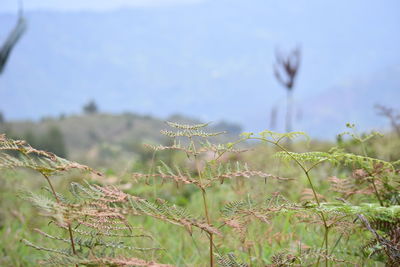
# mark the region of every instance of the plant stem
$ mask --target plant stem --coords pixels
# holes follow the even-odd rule
[[[315,200],[316,201],[318,206],[320,206],[320,201],[316,192],[315,188],[309,175],[309,171],[317,165],[314,164],[311,168],[307,170],[303,165],[303,164],[290,154],[289,151],[278,143],[275,144],[292,158],[301,168],[305,174],[308,180],[308,182],[312,190]],[[321,219],[323,220],[324,227],[325,249],[325,253],[327,257],[328,255],[328,237],[329,227],[326,220],[325,216],[323,212],[320,212]],[[328,267],[328,258],[326,258],[325,265],[327,267]],[[319,263],[320,257],[318,257],[317,266]]]
[[[74,242],[73,235],[71,227],[71,225],[72,224],[68,223],[68,227],[69,235],[71,243],[71,245],[73,253],[74,254],[76,255],[75,245]]]
[[[328,246],[329,228],[326,228],[325,231],[325,253],[326,257],[325,262],[326,267],[328,267],[329,263],[328,258]]]
[[[299,161],[289,153],[289,151],[278,143],[275,144],[293,159],[297,164],[302,169],[306,176],[313,193],[313,195],[318,206],[320,206],[320,201],[316,192],[315,188],[309,175],[309,171],[317,165],[315,164],[310,168],[307,170],[300,161]],[[328,256],[328,237],[329,227],[326,220],[325,216],[323,212],[320,212],[321,219],[323,220],[324,227],[325,251],[325,255]],[[328,267],[328,257],[326,257],[325,266]],[[318,256],[318,260],[316,266],[318,266],[320,259]]]
[[[280,138],[279,140],[274,142],[264,138],[260,138],[254,137],[251,139],[261,140],[273,144],[286,153],[289,157],[293,159],[298,166],[302,169],[307,178],[309,184],[313,193],[314,198],[317,203],[318,207],[320,206],[320,201],[317,194],[313,183],[310,176],[309,175],[309,171],[314,168],[317,164],[315,164],[310,168],[308,169],[298,160],[284,147],[279,144]],[[328,256],[328,237],[329,227],[326,220],[325,216],[323,212],[319,212],[324,225],[324,231],[325,229],[324,235],[326,252],[324,253]],[[327,257],[326,258],[325,266],[328,267],[328,257]],[[318,256],[318,260],[316,266],[318,266],[320,259]],[[318,162],[322,164],[323,161]]]
[[[190,141],[194,151],[194,155],[195,163],[200,182],[202,185],[202,173],[200,170],[199,164],[198,163],[196,147],[194,143],[192,138],[190,136]],[[206,219],[208,224],[212,224],[209,222],[211,222],[208,210],[206,195],[206,192],[204,188],[200,188],[202,193],[203,203],[205,214]],[[210,263],[210,267],[214,267],[213,247],[213,234],[208,232],[209,236],[209,253]]]
[[[381,199],[375,184],[374,178],[372,178],[372,183],[375,193],[376,196],[381,206],[383,207],[384,205]]]
[[[152,174],[154,169],[156,152],[155,150],[152,155],[151,164],[150,168],[149,169],[148,175]],[[156,180],[154,176],[153,179],[153,196],[155,200],[157,197],[157,193]]]
[[[55,198],[58,204],[60,204],[60,201],[51,182],[48,176],[44,174],[43,175],[47,181],[49,185],[53,195]]]
[[[251,253],[251,249],[250,245],[248,249],[249,261],[249,267],[252,267],[252,257]]]
[[[213,249],[213,234],[211,233],[209,233],[209,238],[210,244],[209,244],[210,262],[210,266],[212,267],[214,266]],[[203,202],[206,218],[208,224],[210,224],[210,218],[209,216],[207,203],[205,194],[206,194],[205,190],[203,188],[202,191]]]
[[[384,206],[383,202],[377,189],[375,182],[375,177],[372,173],[367,170],[367,172],[371,179],[371,183],[374,189],[374,193],[379,202],[382,207]]]
[[[291,128],[292,122],[291,124],[292,118],[292,104],[293,100],[292,91],[291,89],[287,89],[287,93],[286,112],[286,132],[291,132]]]
[[[67,225],[68,225],[69,236],[70,238],[72,251],[74,255],[78,254],[76,252],[73,235],[71,227],[71,225],[68,221]],[[45,178],[47,181],[54,196],[58,204],[60,204],[60,201],[50,180],[48,176],[42,173],[42,174]],[[76,264],[75,266],[77,267],[78,265]]]

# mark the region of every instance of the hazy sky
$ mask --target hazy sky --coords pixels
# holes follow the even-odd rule
[[[41,9],[61,10],[70,11],[85,10],[102,11],[110,9],[120,8],[127,7],[153,7],[171,5],[192,4],[200,2],[204,2],[206,0],[24,0],[23,3],[24,8],[28,10]],[[0,12],[12,12],[18,9],[18,0],[1,0],[0,8]]]
[[[20,2],[22,2],[25,9],[28,10],[47,9],[55,10],[72,11],[83,10],[102,11],[112,9],[128,7],[151,7],[168,6],[190,4],[194,4],[204,2],[216,2],[222,0],[1,0],[0,8],[0,12],[13,12],[17,10]],[[322,6],[326,5],[328,7],[334,4],[339,7],[346,8],[350,8],[358,6],[359,10],[368,9],[372,6],[380,6],[383,8],[388,8],[394,11],[400,11],[400,1],[396,0],[386,0],[382,1],[376,0],[350,1],[346,0],[336,1],[327,0],[321,1],[310,0],[304,1],[285,1],[281,0],[277,1],[272,1],[264,0],[270,3],[271,7],[283,5],[289,10],[291,9],[300,11],[305,8],[315,5]],[[252,0],[247,0],[250,7],[252,4]]]

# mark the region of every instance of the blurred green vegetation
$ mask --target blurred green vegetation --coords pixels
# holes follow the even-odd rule
[[[53,184],[60,193],[67,193],[70,182],[84,183],[86,181],[103,185],[114,185],[126,192],[152,200],[163,199],[185,208],[193,214],[203,216],[202,196],[199,190],[192,185],[184,186],[151,178],[146,180],[132,178],[132,172],[150,173],[161,161],[169,165],[185,166],[189,171],[196,172],[184,153],[169,150],[156,153],[143,146],[143,142],[172,145],[171,141],[161,138],[158,129],[164,128],[164,123],[155,119],[129,114],[118,116],[103,114],[92,114],[78,117],[62,117],[62,119],[47,119],[35,124],[30,122],[10,123],[2,126],[8,133],[26,140],[34,147],[50,151],[62,156],[66,155],[75,159],[93,163],[105,174],[102,178],[75,172],[52,177]],[[53,247],[52,242],[35,233],[32,229],[39,228],[52,233],[51,223],[44,218],[30,204],[18,197],[18,191],[44,192],[46,184],[43,178],[32,172],[24,170],[0,171],[0,266],[37,266],[38,259],[42,257],[42,253],[31,249],[20,242],[23,237],[44,246]],[[242,154],[233,154],[222,160],[248,162],[249,168],[284,177],[295,178],[291,181],[265,180],[261,178],[239,178],[228,181],[207,191],[211,217],[216,218],[222,206],[229,202],[249,197],[260,200],[279,192],[289,200],[301,204],[305,191],[309,186],[306,178],[296,164],[286,163],[273,156],[278,151],[275,147],[249,142],[243,146],[249,151]],[[247,246],[255,248],[252,252],[255,262],[270,263],[272,255],[280,251],[295,251],[299,249],[318,246],[323,240],[321,225],[299,222],[298,216],[283,214],[274,217],[269,224],[250,223],[248,233],[249,243],[241,244],[235,235],[227,234],[215,241],[220,254],[230,253],[233,247],[239,259],[248,260]],[[183,266],[208,266],[208,240],[202,232],[195,231],[191,237],[184,228],[145,217],[130,218],[134,225],[140,225],[155,235],[154,242],[167,249],[157,255],[140,254],[142,258]],[[296,152],[317,151],[325,152],[335,146],[360,155],[366,153],[372,157],[388,161],[397,161],[400,157],[400,139],[394,132],[380,136],[376,136],[366,141],[364,150],[356,140],[345,135],[338,138],[336,142],[308,140],[287,143],[291,150]],[[346,259],[353,262],[356,257],[362,258],[356,263],[360,266],[384,266],[383,259],[377,255],[363,256],[359,249],[371,235],[357,228],[348,230],[353,233],[338,241],[337,251]],[[312,171],[313,181],[318,193],[326,200],[334,200],[338,195],[331,190],[328,178],[332,176],[347,177],[351,175],[352,167],[336,167],[325,163]],[[357,204],[372,197],[366,196],[355,200]],[[332,236],[343,234],[332,229]],[[367,134],[359,134],[362,139]],[[226,230],[221,223],[221,231]]]
[[[151,151],[143,146],[146,144],[168,144],[169,140],[162,136],[160,132],[165,126],[165,121],[146,115],[141,115],[130,113],[118,115],[103,113],[99,113],[96,106],[96,112],[85,112],[84,114],[67,116],[63,114],[58,117],[49,117],[43,118],[39,121],[7,121],[0,124],[0,133],[5,133],[12,138],[25,140],[34,147],[48,151],[69,159],[101,168],[105,166],[116,168],[124,167],[134,161],[151,157]],[[222,121],[222,122],[212,125],[212,130],[218,131],[222,130],[227,131],[228,135],[214,141],[224,142],[237,137],[240,133],[242,128],[238,125]],[[184,123],[197,123],[199,121],[176,114],[167,119]]]

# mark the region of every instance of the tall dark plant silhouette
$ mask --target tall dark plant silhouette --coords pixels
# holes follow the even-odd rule
[[[286,55],[282,55],[278,50],[276,53],[276,62],[274,65],[274,74],[279,83],[285,88],[287,92],[286,115],[286,126],[285,128],[286,132],[291,132],[292,128],[292,116],[293,94],[293,90],[300,65],[301,57],[301,52],[300,48],[296,48]]]
[[[14,48],[16,44],[23,34],[25,32],[27,25],[26,21],[23,15],[22,8],[20,8],[19,13],[19,17],[17,22],[15,26],[8,36],[4,43],[2,45],[0,49],[0,76],[4,70],[5,66],[13,48]]]

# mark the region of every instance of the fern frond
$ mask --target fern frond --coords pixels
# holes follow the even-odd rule
[[[294,266],[294,263],[298,260],[296,256],[293,255],[286,252],[277,252],[271,256],[271,262],[273,263],[265,266],[270,267],[279,267],[290,266]]]
[[[40,194],[36,194],[32,192],[21,191],[20,193],[19,191],[19,197],[29,202],[35,207],[44,212],[47,214],[51,214],[55,211],[53,210],[59,210],[61,214],[63,212],[62,207],[60,207],[58,203],[52,199],[44,195]]]
[[[295,160],[303,164],[307,163],[316,164],[324,162],[328,162],[332,164],[337,165],[342,164],[348,166],[357,166],[362,168],[371,170],[377,165],[381,165],[386,168],[394,170],[394,167],[392,163],[374,158],[344,152],[338,149],[333,149],[329,152],[307,152],[301,153],[281,151],[276,153],[275,156],[276,157],[286,161],[291,161]]]
[[[233,253],[229,253],[226,255],[221,256],[223,255],[216,254],[218,264],[223,267],[248,267],[249,265],[243,263],[239,263],[236,258],[236,257]]]
[[[109,231],[100,231],[93,229],[95,230],[84,230],[77,228],[72,228],[71,231],[83,236],[97,237],[99,236],[112,237],[133,238],[149,238],[150,240],[154,240],[153,239],[152,235],[148,234],[142,234],[124,233],[120,233],[116,232],[116,233]],[[65,230],[69,230],[68,227],[61,225],[56,225]],[[132,227],[128,229],[132,230],[134,228]]]
[[[164,179],[169,179],[173,180],[178,183],[188,184],[192,184],[197,186],[198,187],[203,189],[207,187],[206,185],[201,183],[201,181],[196,179],[192,177],[188,171],[183,171],[180,167],[176,166],[175,165],[175,170],[173,170],[167,165],[163,162],[161,161],[162,165],[157,167],[157,173],[150,174],[134,173],[132,175],[133,178],[143,178],[156,177]]]
[[[324,250],[317,248],[310,248],[296,253],[291,253],[287,251],[284,251],[276,253],[271,257],[272,264],[265,265],[268,267],[275,267],[298,266],[310,266],[315,265],[319,258],[326,259],[337,264],[347,264],[353,265],[355,264],[346,260],[337,258],[331,255]]]
[[[213,234],[221,235],[221,233],[215,228],[207,224],[204,219],[199,219],[192,216],[184,209],[174,205],[170,205],[168,202],[164,201],[160,203],[153,203],[142,198],[126,194],[113,187],[101,187],[97,186],[93,188],[101,193],[100,197],[94,202],[105,202],[111,205],[117,204],[120,206],[115,212],[112,208],[109,213],[105,213],[106,216],[115,216],[114,213],[121,214],[144,215],[150,216],[164,221],[183,226],[190,232],[192,231],[192,227],[196,227]],[[75,212],[73,214],[79,214],[81,213]],[[97,210],[96,216],[99,216]],[[88,214],[91,214],[90,209]],[[97,205],[104,206],[100,204]]]
[[[115,257],[117,258],[109,257],[75,257],[71,256],[67,257],[63,256],[61,257],[53,257],[45,259],[40,263],[52,266],[70,266],[75,265],[93,267],[103,267],[107,266],[111,267],[115,267],[119,266],[120,267],[124,266],[135,267],[174,267],[173,265],[157,263],[153,261],[146,261],[142,259],[137,258]]]
[[[231,202],[227,203],[221,210],[222,215],[228,217],[232,216],[236,214],[240,211],[246,209],[252,208],[255,204],[251,199],[248,199],[244,200],[238,200]]]
[[[207,127],[210,123],[195,124],[193,125],[185,124],[181,124],[179,123],[166,121],[166,124],[173,128],[175,128],[183,130],[199,130],[199,129]]]
[[[208,140],[200,143],[200,147],[195,151],[191,145],[185,146],[175,140],[174,139],[174,143],[170,146],[158,145],[145,144],[144,146],[154,151],[172,150],[185,152],[186,154],[193,155],[199,155],[197,154],[212,152],[218,155],[229,152],[232,153],[242,153],[248,151],[247,149],[234,149],[234,143],[222,144],[211,144]]]
[[[60,254],[68,256],[72,255],[72,253],[70,250],[62,249],[56,249],[43,247],[35,244],[25,239],[20,240],[26,245],[33,248],[37,250],[43,251]]]
[[[321,163],[325,161],[329,161],[332,163],[337,163],[337,161],[332,157],[331,157],[329,153],[323,152],[308,152],[300,153],[292,152],[280,151],[276,153],[275,153],[274,157],[281,159],[285,161],[291,161],[296,160],[304,164],[306,162],[314,164]]]
[[[281,212],[285,212],[291,210],[303,210],[303,206],[299,205],[295,203],[291,203],[279,194],[277,194],[267,199],[263,202],[256,202],[249,198],[245,200],[234,201],[226,204],[221,211],[225,217],[229,217],[236,216],[242,214],[251,215],[255,215],[259,214],[263,218],[271,213]]]
[[[5,134],[0,134],[0,150],[9,151],[16,151],[21,152],[21,153],[26,155],[31,154],[35,154],[39,156],[41,156],[54,160],[56,159],[56,155],[50,152],[39,150],[32,148],[26,141],[22,140],[15,140],[7,138]]]
[[[181,143],[177,142],[174,142],[174,144],[170,146],[158,145],[144,144],[144,146],[152,150],[157,151],[172,150],[176,150],[185,152],[189,154],[194,153],[192,152],[194,151],[189,148],[182,146]]]
[[[353,205],[345,203],[321,203],[320,206],[314,204],[310,204],[306,207],[309,209],[311,208],[320,211],[328,213],[332,213],[332,212],[345,214],[350,215],[356,215],[361,214],[368,218],[373,219],[371,218],[379,219],[385,221],[392,222],[396,220],[400,217],[400,205],[394,205],[387,207],[383,207],[376,203],[363,203],[359,205]]]
[[[260,171],[254,170],[250,170],[247,164],[243,164],[238,161],[234,164],[229,162],[225,163],[219,163],[218,165],[212,164],[207,164],[206,167],[207,167],[203,175],[208,179],[207,187],[211,185],[213,181],[219,181],[223,183],[225,179],[232,179],[238,177],[242,177],[246,178],[257,177],[264,178],[265,182],[270,178],[283,181],[294,180],[290,178],[281,177]]]
[[[263,131],[258,134],[260,138],[267,140],[268,140],[279,143],[281,140],[286,139],[292,140],[298,137],[305,137],[307,141],[309,140],[309,136],[304,132],[299,131],[295,132],[281,133],[274,132],[272,131],[266,130],[264,131]]]
[[[352,129],[352,132],[347,131],[342,133],[338,134],[338,136],[343,136],[348,135],[354,139],[355,140],[361,143],[365,143],[366,142],[374,137],[378,137],[377,136],[381,137],[384,135],[381,133],[376,131],[372,131],[372,132],[363,136],[359,135],[357,132],[357,130],[355,124],[347,123],[346,126],[347,128]]]
[[[370,170],[374,169],[376,165],[380,165],[385,168],[392,170],[394,170],[394,167],[392,163],[382,160],[365,156],[357,155],[356,154],[343,152],[342,150],[335,148],[330,151],[330,157],[337,161],[335,162],[341,163],[347,166],[358,166],[364,169]]]
[[[286,181],[291,180],[295,180],[291,178],[286,178],[278,176],[273,175],[268,173],[265,173],[261,171],[243,170],[241,171],[234,171],[218,174],[220,175],[216,176],[216,179],[220,180],[223,179],[230,179],[236,177],[242,177],[246,178],[255,177],[268,178],[272,178],[278,180]]]
[[[201,143],[201,148],[200,146],[199,152],[204,153],[209,152],[213,152],[217,154],[218,155],[229,152],[232,153],[242,153],[248,151],[248,149],[234,149],[235,143],[217,144],[210,143],[207,139],[206,141]]]
[[[241,232],[245,231],[242,226],[247,227],[247,218],[251,217],[255,218],[264,223],[269,223],[271,215],[275,213],[293,211],[302,209],[302,207],[285,201],[277,195],[276,195],[264,202],[256,202],[249,198],[245,200],[235,201],[228,203],[223,207],[221,211],[225,224],[231,227],[235,228],[240,229]]]
[[[142,198],[126,194],[114,187],[89,186],[85,187],[81,185],[74,184],[75,194],[83,194],[92,201],[86,201],[81,204],[77,204],[67,207],[71,210],[66,216],[70,216],[70,220],[74,218],[89,227],[100,229],[113,230],[112,220],[117,220],[117,223],[122,223],[127,226],[127,222],[121,214],[144,215],[185,227],[191,233],[192,227],[196,227],[209,233],[221,235],[218,230],[205,222],[205,219],[195,217],[188,213],[186,209],[170,204],[165,201],[154,203]],[[114,230],[129,228],[131,227],[119,227]],[[80,218],[88,218],[85,222]],[[93,223],[90,218],[94,219]]]
[[[223,183],[225,179],[232,179],[238,177],[250,178],[253,177],[260,177],[265,179],[270,178],[283,181],[293,180],[294,179],[277,176],[260,171],[250,170],[246,164],[241,164],[240,162],[236,162],[236,164],[226,163],[221,163],[217,165],[213,163],[206,163],[206,167],[202,174],[202,180],[192,177],[188,171],[184,170],[177,166],[173,169],[163,162],[161,160],[161,165],[157,167],[157,173],[150,174],[134,173],[133,172],[132,177],[137,178],[141,178],[158,177],[164,179],[171,179],[178,183],[189,184],[195,185],[202,190],[212,186],[213,182],[220,181],[218,182]]]
[[[331,187],[332,191],[337,192],[343,195],[345,199],[353,195],[370,195],[374,193],[374,191],[373,187],[370,182],[368,182],[364,179],[360,181],[360,179],[344,178],[346,179],[335,177],[337,176],[333,176],[328,179],[331,184]]]
[[[186,137],[190,138],[195,137],[200,137],[204,138],[213,137],[227,133],[225,132],[216,132],[212,133],[206,132],[199,130],[192,130],[176,131],[176,132],[165,130],[161,130],[161,134],[165,135],[166,136],[174,138],[179,137]]]
[[[130,206],[133,210],[134,214],[139,215],[145,215],[168,222],[173,224],[182,226],[186,228],[190,234],[192,232],[192,227],[196,227],[208,233],[209,233],[221,236],[221,232],[212,226],[206,223],[204,219],[195,218],[195,217],[191,215],[184,209],[175,205],[171,205],[164,201],[161,203],[153,203],[141,198],[135,197],[130,197],[129,200]]]
[[[53,175],[54,173],[67,171],[71,169],[77,169],[91,172],[97,175],[101,175],[100,173],[87,166],[61,158],[52,153],[32,148],[31,146],[24,141],[8,139],[3,133],[0,137],[0,151],[14,151],[19,153],[19,156],[5,153],[0,153],[0,168],[5,168],[10,169],[19,167],[32,169],[48,176]]]
[[[86,247],[91,249],[99,246],[108,248],[117,249],[131,250],[144,251],[161,250],[161,248],[147,248],[135,247],[127,245],[125,245],[123,241],[106,241],[100,238],[92,238],[94,237],[89,238],[77,237],[78,238],[74,238],[74,243],[82,247]],[[48,234],[41,230],[36,228],[34,231],[47,238],[63,242],[69,244],[71,243],[71,240],[66,238],[58,237]]]
[[[354,265],[354,263],[347,260],[338,258],[332,255],[331,255],[324,250],[319,248],[310,248],[312,249],[303,250],[300,254],[296,256],[299,262],[300,262],[300,266],[304,266],[304,265],[308,266],[315,263],[316,262],[318,258],[326,259],[330,261],[330,262],[334,262],[337,266],[339,264]]]

